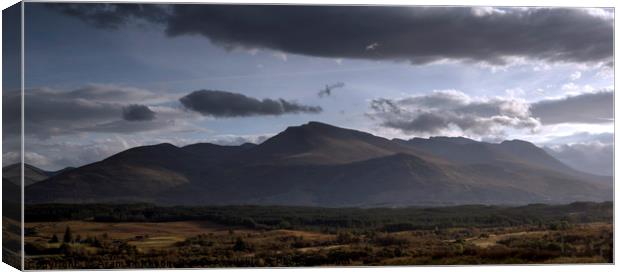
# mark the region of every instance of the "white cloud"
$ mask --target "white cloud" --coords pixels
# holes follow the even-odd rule
[[[368,44],[365,48],[365,50],[370,51],[375,50],[376,48],[380,46],[381,45],[377,42],[372,42],[374,43]]]
[[[564,84],[561,86],[561,90],[567,92],[573,92],[577,91],[578,88],[579,90],[579,86],[576,84],[572,82]]]
[[[260,144],[269,138],[273,136],[273,134],[249,135],[233,135],[229,134],[225,135],[216,135],[205,141],[208,142],[220,145],[240,145],[246,143]]]
[[[472,7],[471,10],[472,14],[477,17],[482,17],[495,14],[506,14],[506,12],[507,11],[492,7]]]
[[[257,55],[260,51],[259,49],[255,48],[248,48],[250,49],[245,49],[245,53],[246,52],[251,55],[253,56]]]
[[[274,55],[273,56],[282,61],[286,62],[288,59],[288,55],[286,53],[280,52],[276,52],[272,54]]]
[[[525,91],[521,88],[513,88],[509,89],[506,89],[505,92],[507,94],[508,98],[517,98],[521,97],[525,95]]]
[[[583,85],[579,85],[572,82],[568,82],[570,83],[566,83],[561,86],[561,90],[565,92],[570,95],[575,95],[583,93],[590,93],[596,90],[594,87],[588,84]]]
[[[612,21],[614,18],[614,13],[612,9],[594,8],[587,8],[585,9],[587,13],[594,17],[598,17],[603,19]]]
[[[612,66],[604,65],[600,67],[599,67],[597,72],[596,72],[595,76],[602,79],[613,79],[614,77],[614,69]]]

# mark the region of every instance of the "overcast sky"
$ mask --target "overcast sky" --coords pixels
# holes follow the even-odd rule
[[[317,121],[365,131],[389,138],[429,137],[434,135],[463,136],[493,142],[515,138],[528,140],[562,154],[586,150],[609,150],[612,144],[613,118],[613,10],[591,9],[528,8],[271,6],[58,4],[26,3],[25,13],[26,75],[26,162],[50,170],[93,162],[133,146],[169,142],[179,146],[199,142],[230,144],[261,141],[291,126]],[[611,155],[592,153],[597,159],[611,162]],[[4,153],[4,165],[10,163],[15,154]],[[5,90],[4,99],[20,98]]]

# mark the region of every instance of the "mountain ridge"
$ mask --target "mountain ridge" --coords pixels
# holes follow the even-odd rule
[[[390,140],[367,133],[316,122],[311,122],[300,126],[292,126],[258,145],[223,146],[203,143],[179,147],[169,144],[152,145],[129,149],[98,162],[64,172],[32,185],[26,188],[26,203],[75,202],[146,201],[160,204],[217,205],[238,204],[336,206],[486,204],[524,204],[536,202],[561,203],[586,200],[611,200],[611,178],[600,179],[574,170],[551,157],[543,150],[528,142],[518,140],[492,144],[464,138],[434,137],[428,139]]]

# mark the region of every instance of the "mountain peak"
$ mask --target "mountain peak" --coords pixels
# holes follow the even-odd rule
[[[152,145],[152,147],[157,147],[170,148],[173,147],[171,148],[176,148],[178,147],[170,143],[162,143],[158,144]]]
[[[329,130],[346,130],[346,129],[334,126],[316,121],[309,121],[308,123],[298,126],[293,126],[286,128],[289,129],[297,129],[312,130],[312,131],[316,130],[320,131]]]
[[[352,129],[343,128],[319,122],[312,121],[302,125],[289,127],[284,131],[262,143],[257,148],[253,149],[256,154],[260,154],[261,158],[275,157],[279,160],[284,160],[291,163],[310,163],[315,164],[346,163],[374,158],[389,155],[400,152],[421,154],[417,150],[369,133]]]
[[[299,126],[289,126],[283,131],[259,145],[256,151],[265,155],[268,154],[300,154],[324,145],[324,140],[330,138],[336,137],[337,138],[350,137],[349,130],[318,122],[309,122]]]
[[[279,134],[274,137],[275,138],[281,137],[283,135],[294,137],[299,139],[303,139],[309,137],[309,136],[321,138],[326,136],[333,137],[352,137],[361,135],[365,135],[372,136],[371,134],[364,132],[335,126],[315,121],[311,121],[307,123],[299,126],[290,126],[285,130]]]
[[[309,122],[301,126],[318,127],[334,127],[334,126],[324,123],[316,121],[309,121]]]
[[[131,148],[104,159],[104,161],[122,160],[130,158],[135,161],[150,160],[154,160],[161,157],[169,157],[173,154],[177,154],[181,149],[173,144],[167,143],[163,143],[159,144],[142,146]]]

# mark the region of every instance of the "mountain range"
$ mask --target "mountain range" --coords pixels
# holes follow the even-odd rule
[[[259,145],[222,146],[208,143],[202,143],[179,147],[167,143],[128,149],[98,162],[56,173],[28,171],[25,195],[27,203],[149,202],[164,205],[224,205],[233,204],[322,206],[331,207],[354,206],[363,207],[386,206],[484,204],[566,203],[576,201],[602,201],[613,200],[613,177],[592,175],[572,169],[529,142],[514,140],[494,144],[458,137],[415,138],[408,140],[395,139],[391,140],[360,131],[341,128],[317,122],[312,122],[299,126],[290,127]]]

